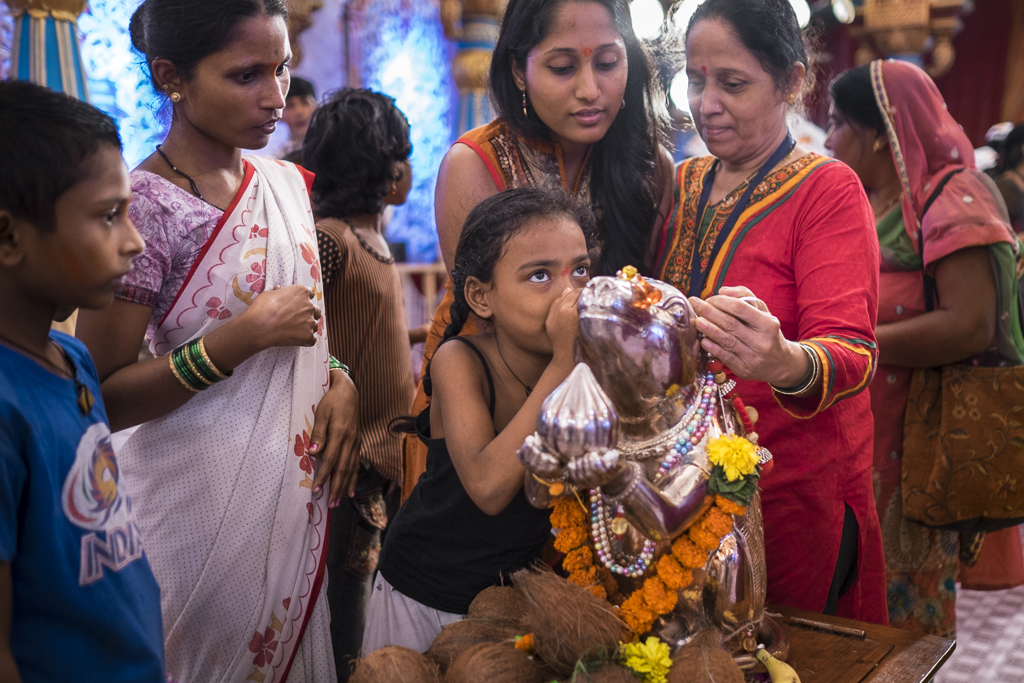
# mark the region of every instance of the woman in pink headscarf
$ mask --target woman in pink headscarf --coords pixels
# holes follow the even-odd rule
[[[955,603],[959,541],[957,533],[934,530],[903,518],[900,486],[903,442],[903,419],[914,368],[975,361],[985,365],[1024,363],[1016,273],[1017,243],[995,184],[974,167],[972,144],[948,112],[937,87],[921,69],[907,62],[879,61],[842,73],[832,84],[832,123],[826,145],[861,178],[874,211],[881,252],[877,335],[880,365],[869,389],[875,421],[874,482],[886,561],[889,622],[894,626],[947,636],[955,634]],[[1024,565],[1017,528],[994,534],[995,545],[1016,544],[1006,550],[1002,572],[1008,585],[1024,584]],[[924,273],[935,279],[934,309],[926,305]]]

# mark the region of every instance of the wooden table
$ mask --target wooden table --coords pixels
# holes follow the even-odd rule
[[[790,641],[790,651],[787,659],[797,672],[803,683],[924,683],[930,680],[948,659],[955,647],[955,641],[908,631],[813,613],[786,607],[767,606],[766,610],[773,614],[783,614],[780,622]],[[858,629],[866,632],[866,639],[837,635],[790,624],[789,617],[800,617],[814,621]]]

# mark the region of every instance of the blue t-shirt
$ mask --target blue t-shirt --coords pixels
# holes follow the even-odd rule
[[[0,344],[0,561],[12,562],[13,594],[11,649],[25,683],[80,680],[165,683],[159,588],[145,556],[113,450],[96,369],[84,345],[70,336],[54,331],[50,337],[65,349],[76,367],[79,381],[88,387],[97,400],[89,415],[83,416],[78,407],[74,382],[47,370],[29,358]]]

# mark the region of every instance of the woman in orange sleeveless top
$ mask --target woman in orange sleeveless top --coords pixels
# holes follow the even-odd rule
[[[441,165],[436,192],[435,211],[442,255],[450,272],[463,223],[470,210],[486,197],[509,188],[531,186],[559,188],[589,202],[597,213],[601,251],[595,261],[594,274],[609,274],[630,263],[644,270],[652,254],[652,232],[667,217],[671,196],[672,158],[662,145],[667,120],[665,110],[657,98],[651,61],[632,30],[626,0],[509,0],[491,62],[490,87],[499,118],[462,136],[451,148]],[[418,440],[406,439],[403,498],[408,496],[425,467],[426,449]],[[423,360],[429,362],[446,328],[452,296],[449,288],[432,322]],[[429,398],[420,385],[412,411],[416,415],[428,405]],[[516,359],[511,357],[503,370],[514,374]],[[470,320],[462,334],[477,332]]]

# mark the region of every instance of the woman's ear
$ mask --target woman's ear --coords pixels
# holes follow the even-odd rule
[[[806,75],[806,67],[800,62],[794,62],[789,84],[785,92],[795,94],[798,100]]]
[[[494,314],[489,302],[489,295],[493,288],[491,283],[485,284],[475,277],[471,276],[467,278],[464,292],[467,303],[474,314],[485,320],[489,320]]]
[[[517,62],[513,58],[512,65],[512,75],[517,87],[521,91],[525,91],[527,86],[525,75],[524,71],[520,67]]]
[[[154,80],[162,91],[169,95],[175,92],[182,93],[185,83],[178,73],[173,63],[169,60],[161,58],[157,58],[151,62],[150,67]]]

